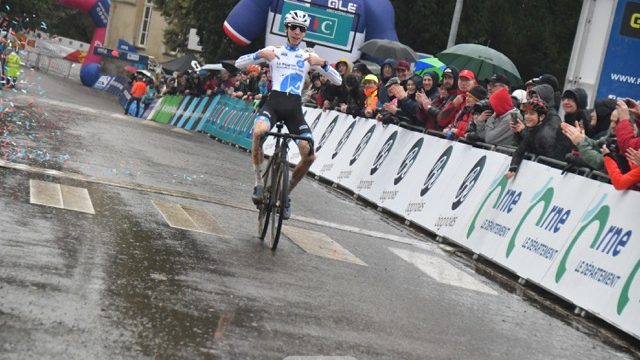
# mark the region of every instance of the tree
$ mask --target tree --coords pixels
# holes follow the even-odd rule
[[[188,52],[187,45],[187,37],[191,28],[195,28],[202,44],[204,60],[209,63],[217,62],[223,59],[235,58],[244,53],[255,51],[265,43],[258,41],[250,47],[241,47],[232,42],[222,31],[222,26],[227,15],[238,1],[232,0],[220,0],[216,1],[198,0],[154,0],[155,5],[160,8],[169,25],[165,33],[165,40],[168,47],[184,53]]]
[[[87,16],[75,10],[62,7],[52,0],[7,0],[2,2],[3,7],[0,10],[5,13],[9,20],[7,26],[19,31],[28,30],[41,30],[50,33],[72,38],[80,41],[89,42],[94,31],[95,26]]]
[[[572,48],[582,4],[582,0],[526,0],[512,1],[490,0],[465,1],[461,17],[456,43],[476,43],[489,46],[503,53],[511,59],[517,67],[524,81],[545,73],[552,73],[562,82],[565,76]],[[436,54],[446,48],[454,7],[456,1],[422,1],[410,2],[399,0],[391,0],[396,11],[396,26],[400,41],[421,52]]]

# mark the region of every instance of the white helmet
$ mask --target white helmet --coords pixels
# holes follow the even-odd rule
[[[309,27],[310,23],[310,19],[308,15],[304,12],[299,10],[293,10],[286,14],[284,22],[284,26],[294,25],[303,26],[305,29]]]

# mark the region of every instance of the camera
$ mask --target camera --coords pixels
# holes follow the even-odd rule
[[[615,138],[609,138],[607,139],[605,144],[608,150],[612,153],[619,153],[619,147],[617,142],[617,138],[613,137]]]
[[[473,114],[479,114],[483,112],[488,110],[493,112],[493,109],[488,99],[483,100],[476,102],[478,103],[473,104],[472,111]]]
[[[635,101],[629,98],[626,98],[622,101],[624,101],[626,105],[630,108],[635,108],[636,104]]]
[[[429,116],[434,118],[438,116],[440,112],[440,110],[434,106],[430,106],[427,110],[427,113]]]

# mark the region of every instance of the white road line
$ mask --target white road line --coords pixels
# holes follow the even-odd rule
[[[405,244],[432,252],[442,252],[435,245],[423,242],[412,238],[408,238],[364,229],[347,225],[339,224],[316,219],[298,216],[293,215],[291,219],[311,224],[313,224],[325,227],[333,228],[344,231],[363,235],[373,237],[384,239],[391,241]]]
[[[410,263],[429,276],[440,283],[493,295],[498,295],[498,293],[492,289],[465,272],[457,268],[446,261],[438,257],[395,248],[389,248],[389,250],[404,260]]]

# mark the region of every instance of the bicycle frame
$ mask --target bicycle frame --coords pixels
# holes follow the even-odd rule
[[[276,124],[277,132],[268,132],[265,136],[274,136],[276,139],[275,149],[273,154],[270,158],[265,172],[263,175],[265,194],[261,207],[260,205],[258,230],[260,239],[263,241],[269,227],[269,223],[271,220],[271,226],[270,246],[272,250],[276,249],[279,239],[283,218],[284,205],[288,198],[288,193],[289,163],[287,159],[289,140],[303,140],[309,142],[311,148],[309,153],[313,155],[313,140],[306,137],[284,133],[282,131],[284,124],[280,122]]]

